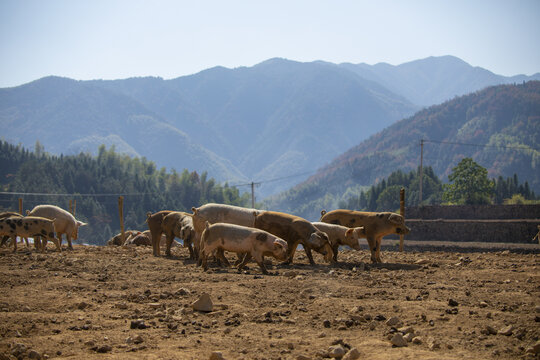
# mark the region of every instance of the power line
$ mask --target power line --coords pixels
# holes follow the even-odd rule
[[[512,149],[530,150],[531,149],[537,151],[539,151],[538,150],[531,147],[521,146],[511,146],[499,145],[477,144],[464,143],[456,142],[443,141],[422,139],[421,141],[426,142],[437,143],[441,144],[462,145],[466,146],[483,147],[499,148]]]

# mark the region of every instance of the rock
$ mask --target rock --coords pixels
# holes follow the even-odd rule
[[[527,347],[526,353],[530,353],[536,355],[538,355],[540,352],[540,341],[537,341],[534,345],[528,348]]]
[[[483,308],[487,307],[488,305],[488,303],[484,301],[481,301],[479,304],[480,307]]]
[[[146,325],[143,319],[138,319],[136,320],[132,320],[130,326],[131,329],[145,329],[149,327],[149,326]]]
[[[96,352],[101,353],[106,353],[112,351],[112,347],[109,345],[102,345],[96,349]]]
[[[488,335],[495,335],[497,334],[497,330],[491,326],[489,325],[488,324],[485,328],[486,331]]]
[[[29,351],[27,355],[29,359],[38,359],[38,360],[42,358],[42,355],[38,352],[37,351],[32,349],[32,350]]]
[[[398,328],[397,330],[404,335],[411,333],[415,334],[414,333],[414,328],[411,326],[406,326],[404,327]]]
[[[419,345],[423,343],[423,338],[419,336],[417,336],[413,338],[412,341],[413,344]]]
[[[27,346],[21,343],[18,343],[14,344],[11,350],[11,354],[17,358],[23,355],[27,352],[28,349]]]
[[[414,264],[421,265],[429,264],[430,262],[429,260],[425,259],[420,259],[416,261],[415,260]]]
[[[203,293],[199,298],[199,299],[192,304],[192,306],[193,310],[203,312],[212,312],[213,308],[213,304],[209,294],[205,293]]]
[[[181,288],[179,289],[175,292],[175,295],[183,296],[191,294],[189,290],[184,288]]]
[[[397,347],[402,347],[407,346],[407,342],[404,338],[400,333],[395,333],[391,339],[390,341],[392,344],[393,345]]]
[[[349,350],[342,359],[343,360],[357,360],[359,357],[360,359],[360,353],[357,348],[353,348]]]
[[[399,317],[391,317],[384,323],[389,326],[395,326],[402,322],[401,321]]]
[[[80,310],[83,310],[90,306],[91,305],[85,302],[79,302],[81,303],[77,304],[77,308]]]
[[[428,347],[428,349],[433,351],[433,350],[441,348],[440,347],[440,343],[438,341],[431,338],[432,339],[429,339],[427,343]]]
[[[514,326],[513,325],[509,325],[505,327],[498,331],[498,334],[508,336],[512,335],[514,328]]]
[[[405,335],[404,334],[404,338],[407,342],[411,342],[415,337],[414,333],[412,332],[410,332]]]
[[[346,352],[345,348],[341,345],[334,345],[336,346],[331,346],[328,351],[328,355],[333,358],[342,358],[346,353]]]
[[[448,301],[449,306],[455,307],[459,305],[459,303],[455,300],[451,298]]]
[[[288,277],[293,278],[299,275],[299,273],[297,271],[293,270],[288,270],[290,271],[286,271],[283,273],[283,277],[284,276]]]
[[[214,351],[210,356],[209,360],[224,360],[224,358],[221,352],[217,351]]]
[[[312,360],[312,358],[308,356],[304,355],[300,354],[302,355],[298,355],[296,358],[296,360]]]
[[[153,309],[158,309],[162,307],[163,306],[159,303],[149,303],[148,306]]]
[[[331,323],[330,320],[327,319],[323,321],[323,325],[325,328],[329,328],[331,327]]]
[[[143,342],[144,342],[144,338],[140,335],[138,335],[133,338],[133,343],[135,344],[139,344]]]

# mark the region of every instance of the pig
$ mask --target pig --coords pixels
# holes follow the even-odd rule
[[[322,222],[313,222],[313,225],[319,230],[325,232],[328,236],[333,252],[333,258],[336,263],[337,261],[338,250],[340,245],[348,246],[356,250],[361,250],[359,243],[359,238],[365,238],[366,235],[364,227],[360,227],[350,228],[343,226],[334,224],[330,224]]]
[[[184,212],[171,212],[163,218],[161,227],[166,237],[166,255],[171,256],[171,245],[175,237],[181,238],[184,242],[184,247],[188,247],[190,255],[190,259],[196,259],[196,257],[192,245],[195,235],[192,215]]]
[[[77,241],[79,227],[87,225],[88,224],[77,220],[72,214],[62,208],[52,205],[38,205],[28,212],[27,210],[27,216],[36,216],[55,220],[55,227],[59,242],[61,247],[62,239],[62,234],[66,234],[66,239],[68,243],[68,249],[73,250],[72,239]]]
[[[22,215],[16,212],[0,212],[0,219],[11,217],[22,217]],[[4,245],[10,238],[10,237],[6,235],[7,236],[3,236],[1,242],[0,241],[0,246],[4,246]],[[28,238],[24,238],[27,247],[29,247],[29,245]]]
[[[121,232],[113,237],[109,240],[108,239],[107,245],[112,246],[112,245],[117,246],[125,245],[123,244],[128,241],[131,237],[135,236],[140,233],[140,231],[134,230],[126,230],[124,233],[125,237],[123,241],[121,237]]]
[[[286,263],[291,264],[298,244],[302,244],[311,265],[315,264],[311,251],[312,249],[324,255],[326,261],[333,261],[333,251],[327,234],[317,229],[312,223],[307,220],[297,216],[280,212],[266,211],[262,213],[256,214],[255,219],[254,227],[268,232],[285,240],[288,246],[288,257]]]
[[[12,251],[16,252],[17,248],[16,236],[25,237],[43,237],[44,239],[41,249],[42,253],[46,248],[47,240],[51,240],[57,247],[58,251],[62,251],[59,240],[55,238],[55,234],[54,219],[48,219],[40,217],[30,216],[24,217],[8,217],[0,220],[0,236],[9,236],[13,240],[14,250]]]
[[[406,235],[411,231],[405,224],[403,216],[390,212],[365,212],[343,209],[339,209],[328,212],[322,210],[320,222],[335,224],[350,227],[356,227],[363,226],[365,230],[366,236],[371,253],[371,261],[374,263],[381,263],[380,248],[383,237],[390,234]]]
[[[149,230],[151,234],[151,242],[153,249],[153,256],[161,256],[160,247],[160,239],[163,233],[162,224],[163,218],[174,211],[167,210],[163,210],[153,214],[150,212],[147,213],[147,217],[146,221],[148,225]]]
[[[207,257],[215,251],[219,249],[239,253],[246,253],[250,256],[245,256],[243,261],[239,264],[238,268],[242,269],[250,258],[253,257],[261,269],[263,274],[269,274],[264,264],[264,256],[272,256],[282,261],[287,259],[287,243],[282,239],[262,230],[238,225],[222,223],[211,224],[207,221],[201,239],[201,251],[202,265],[205,271],[208,269],[207,261]]]
[[[199,254],[199,248],[200,238],[205,228],[205,222],[207,221],[211,223],[227,223],[250,227],[254,227],[254,218],[256,214],[264,213],[264,211],[251,208],[246,208],[237,206],[213,203],[208,203],[198,208],[192,207],[193,217],[193,224],[195,232],[194,244],[195,248],[195,253]],[[218,259],[226,264],[226,266],[230,266],[228,260],[224,257],[222,252],[218,250],[216,255]],[[241,262],[244,256],[243,254],[238,254],[239,261],[237,263]],[[199,258],[199,266],[201,262]]]

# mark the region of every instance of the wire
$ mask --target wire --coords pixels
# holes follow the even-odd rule
[[[531,149],[537,151],[539,150],[530,147],[520,146],[511,146],[497,145],[479,144],[461,143],[457,142],[453,142],[443,141],[433,140],[421,139],[424,143],[427,142],[443,144],[462,145],[466,146],[485,147],[499,148],[514,149],[529,150]]]

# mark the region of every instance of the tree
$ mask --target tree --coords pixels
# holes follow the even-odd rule
[[[448,176],[451,183],[444,186],[443,200],[455,204],[463,204],[470,205],[487,204],[491,203],[491,197],[493,193],[494,183],[487,178],[487,170],[472,160],[472,158],[463,158],[457,166],[452,169],[452,173]]]

